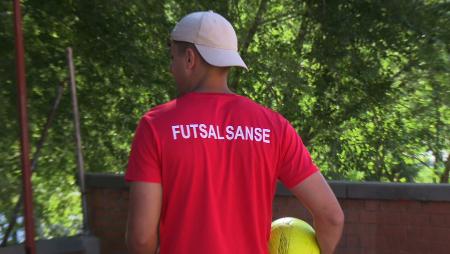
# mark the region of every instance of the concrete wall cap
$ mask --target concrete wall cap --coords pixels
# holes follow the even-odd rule
[[[430,184],[408,183],[392,183],[336,181],[332,181],[328,181],[336,196],[343,199],[364,199],[387,200],[405,200],[428,201],[442,201],[446,202],[450,201],[450,184]],[[86,188],[100,188],[119,189],[128,188],[128,184],[125,182],[123,174],[99,173],[90,173],[86,174]],[[277,190],[277,195],[282,196],[292,196],[291,192],[284,187],[281,183],[278,183]]]

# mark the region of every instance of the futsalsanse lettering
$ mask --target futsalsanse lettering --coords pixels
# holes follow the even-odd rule
[[[219,125],[203,124],[185,124],[181,125],[172,125],[171,127],[173,136],[173,140],[184,139],[195,139],[200,138],[204,139],[227,140],[240,140],[260,142],[266,143],[270,144],[270,134],[271,130],[266,128],[254,127],[250,126],[230,125],[225,126],[224,130]]]

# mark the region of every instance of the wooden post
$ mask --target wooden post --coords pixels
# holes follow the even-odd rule
[[[70,86],[74,120],[76,143],[77,164],[78,172],[78,181],[80,189],[82,201],[83,223],[83,233],[88,234],[89,232],[87,210],[87,206],[85,188],[84,171],[84,164],[82,152],[82,147],[81,136],[79,115],[77,97],[76,89],[75,72],[75,68],[73,62],[72,48],[71,50],[70,46],[67,50],[67,58],[69,70]]]

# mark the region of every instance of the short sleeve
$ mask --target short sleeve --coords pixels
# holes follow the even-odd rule
[[[156,135],[155,135],[151,125],[144,115],[141,119],[136,130],[133,140],[127,168],[125,176],[125,180],[129,182],[137,181],[150,182],[161,182],[161,173],[160,160],[158,154]]]
[[[290,189],[294,187],[300,183],[311,175],[318,171],[318,169],[313,162],[310,155],[308,151],[304,145],[300,137],[290,123],[287,121],[285,122],[284,135],[280,138],[282,138],[280,156],[280,165],[278,173],[278,177],[285,186]]]

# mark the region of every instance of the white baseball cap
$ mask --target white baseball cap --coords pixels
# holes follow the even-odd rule
[[[211,65],[220,67],[237,66],[248,69],[238,52],[237,36],[231,24],[222,16],[212,11],[205,12],[197,12],[191,13],[182,18],[176,25],[171,34],[170,39],[176,41],[181,41],[193,43],[205,61]]]

